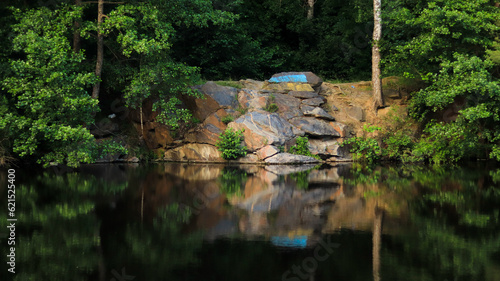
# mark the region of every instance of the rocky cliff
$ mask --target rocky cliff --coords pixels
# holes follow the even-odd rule
[[[185,134],[182,140],[168,147],[164,153],[164,161],[225,162],[215,145],[219,139],[220,134],[228,127],[237,130],[244,130],[244,143],[248,150],[248,155],[237,162],[256,163],[311,163],[321,161],[311,157],[290,154],[286,152],[295,142],[297,136],[307,136],[309,140],[309,149],[314,155],[318,155],[323,161],[347,161],[348,154],[339,145],[349,133],[349,127],[335,120],[331,113],[338,109],[333,105],[326,102],[328,95],[332,94],[328,88],[322,86],[322,79],[310,72],[289,72],[276,74],[268,81],[240,80],[241,89],[225,86],[221,86],[213,82],[209,82],[196,88],[203,94],[203,98],[186,98],[185,104],[201,122]]]

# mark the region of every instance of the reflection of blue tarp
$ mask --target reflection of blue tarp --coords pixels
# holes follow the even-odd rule
[[[287,75],[275,77],[271,77],[273,78],[269,79],[269,82],[277,83],[284,82],[302,82],[307,83],[307,78],[304,74],[300,74],[298,75]]]
[[[271,243],[276,246],[284,247],[299,248],[305,248],[307,245],[307,236],[303,235],[305,236],[296,236],[292,238],[279,236],[275,236],[271,237]]]

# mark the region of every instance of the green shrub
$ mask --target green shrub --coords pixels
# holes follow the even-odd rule
[[[386,137],[383,142],[386,146],[384,149],[384,155],[391,159],[401,160],[410,152],[414,144],[412,136],[408,134],[404,131],[395,131],[394,133]]]
[[[456,122],[446,123],[433,123],[428,124],[422,136],[412,151],[411,156],[407,157],[412,161],[419,161],[428,160],[436,164],[440,164],[448,162],[456,162],[467,157],[475,156],[479,150],[479,145],[478,136],[474,130]]]
[[[390,159],[401,160],[410,153],[416,141],[414,136],[417,127],[413,119],[409,118],[405,109],[396,105],[391,107],[390,111],[384,119],[386,125],[382,130],[381,139],[383,143],[384,152],[384,156]]]
[[[218,148],[218,150],[222,152],[222,157],[227,160],[234,159],[245,156],[247,153],[247,148],[241,144],[243,140],[243,131],[245,130],[236,131],[231,128],[228,128],[220,135],[219,140],[216,145]]]
[[[380,127],[374,126],[370,126],[364,125],[363,130],[365,133],[365,135],[360,137],[355,137],[347,139],[340,146],[351,145],[350,152],[353,153],[353,159],[359,161],[366,161],[370,163],[374,161],[379,160],[383,153],[382,148],[379,143],[376,139],[372,137],[366,136],[366,133],[372,133],[381,129]]]
[[[299,155],[303,155],[312,157],[318,159],[320,159],[321,158],[317,155],[313,155],[309,150],[308,145],[308,138],[306,137],[300,137],[300,136],[296,138],[296,145],[294,145],[291,147],[289,152],[293,154]]]

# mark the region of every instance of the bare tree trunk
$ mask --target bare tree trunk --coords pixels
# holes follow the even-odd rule
[[[80,51],[80,44],[81,38],[80,33],[81,19],[78,19],[74,21],[73,26],[74,24],[73,43],[73,50],[76,54],[77,53]],[[78,7],[80,7],[82,3],[82,1],[80,0],[75,0],[75,5]]]
[[[103,16],[103,12],[104,0],[98,0],[98,23],[97,30],[98,28],[97,35],[97,54],[96,69],[95,74],[100,80],[101,76],[103,63],[103,35],[101,32],[102,25],[104,14]],[[100,81],[97,81],[94,85],[92,94],[92,98],[96,99],[99,97],[100,85]]]
[[[380,67],[380,59],[381,61],[379,45],[382,33],[382,29],[381,8],[381,0],[374,0],[373,4],[374,8],[374,26],[373,35],[372,58],[372,81],[374,104],[374,108],[375,112],[379,108],[384,106],[384,101],[383,97],[382,90]]]
[[[307,19],[309,20],[313,19],[314,15],[314,5],[316,0],[307,0],[307,6],[308,4],[307,13]]]
[[[375,214],[373,230],[373,236],[372,238],[373,248],[372,252],[373,256],[373,281],[380,281],[380,260],[381,240],[383,220],[383,211],[377,207],[375,209]]]

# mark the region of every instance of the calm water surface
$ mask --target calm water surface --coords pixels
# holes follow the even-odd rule
[[[16,168],[16,274],[7,273],[7,198],[7,171],[0,170],[0,191],[3,195],[0,207],[2,264],[0,280],[96,280],[100,281],[145,280],[337,280],[500,280],[500,167],[485,163],[475,163],[460,167],[396,166],[365,167],[353,164],[333,166],[230,166],[175,163],[144,165],[88,165],[75,170],[39,169]]]

